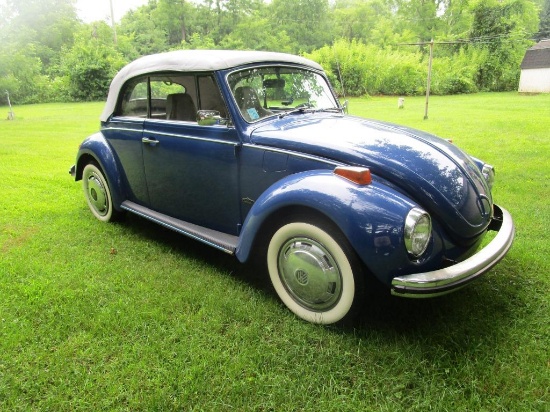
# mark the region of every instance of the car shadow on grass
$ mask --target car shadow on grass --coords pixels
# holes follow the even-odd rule
[[[375,289],[355,315],[342,323],[325,327],[335,333],[352,335],[360,339],[367,339],[374,333],[389,339],[399,337],[410,339],[428,340],[430,344],[466,348],[474,342],[491,341],[507,333],[504,326],[517,316],[516,307],[522,304],[517,283],[511,286],[508,275],[519,276],[512,266],[502,268],[498,266],[486,275],[460,290],[448,295],[426,299],[411,299],[391,296],[387,288],[375,285]],[[256,262],[241,264],[235,257],[214,249],[211,247],[133,215],[128,215],[122,223],[128,231],[159,243],[176,251],[183,256],[203,261],[211,265],[219,272],[245,283],[262,292],[266,297],[282,305],[272,288],[266,268],[260,263]],[[297,318],[296,322],[303,322]]]
[[[137,235],[156,242],[176,251],[183,256],[203,261],[214,267],[220,272],[235,277],[261,289],[269,290],[269,280],[266,272],[266,277],[259,276],[256,266],[240,263],[236,257],[219,250],[171,230],[158,225],[140,217],[128,213],[123,220],[117,223],[125,226],[125,230],[128,230]]]

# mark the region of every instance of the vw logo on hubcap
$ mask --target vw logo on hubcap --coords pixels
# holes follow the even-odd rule
[[[302,285],[306,285],[308,282],[308,273],[301,269],[297,269],[299,270],[296,270],[295,275],[298,282],[299,283]]]

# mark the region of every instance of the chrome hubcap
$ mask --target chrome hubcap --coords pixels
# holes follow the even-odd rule
[[[309,309],[319,311],[330,309],[339,301],[342,289],[342,276],[334,258],[322,245],[315,241],[305,238],[294,238],[287,241],[280,250],[278,260],[279,275],[285,288],[298,303]]]
[[[106,190],[98,176],[93,172],[87,179],[87,191],[88,199],[90,203],[93,207],[100,215],[104,215],[108,212],[107,197]]]

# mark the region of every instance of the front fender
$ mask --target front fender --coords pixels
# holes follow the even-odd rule
[[[388,283],[399,267],[403,267],[410,264],[403,242],[403,230],[405,218],[412,207],[417,206],[413,202],[394,190],[378,182],[364,186],[360,186],[333,174],[330,170],[313,170],[291,175],[275,183],[257,199],[244,222],[236,252],[237,259],[245,262],[250,256],[254,241],[258,236],[262,236],[262,227],[265,222],[280,211],[292,207],[308,208],[324,215],[338,226],[367,268],[383,282]],[[281,225],[287,222],[282,217]]]
[[[99,164],[104,173],[110,188],[114,207],[119,211],[121,203],[125,200],[124,191],[124,185],[122,179],[122,175],[113,151],[111,147],[101,132],[98,132],[87,138],[81,145],[78,152],[76,161],[75,176],[76,181],[81,180],[84,167],[92,160]]]

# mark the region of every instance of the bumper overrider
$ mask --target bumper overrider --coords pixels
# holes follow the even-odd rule
[[[508,211],[494,204],[494,218],[489,229],[499,232],[492,241],[468,259],[448,267],[430,272],[418,273],[396,277],[392,280],[391,293],[395,296],[421,298],[438,296],[455,291],[488,271],[504,257],[512,245],[514,237],[515,230],[512,218]]]

